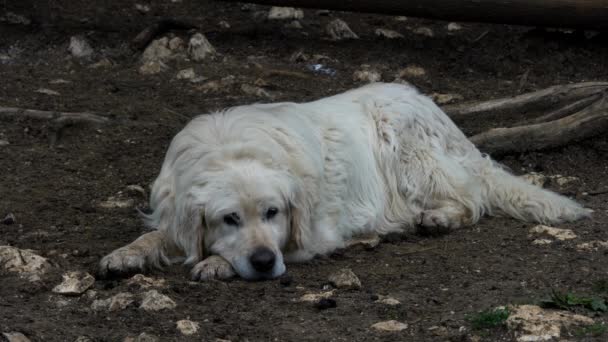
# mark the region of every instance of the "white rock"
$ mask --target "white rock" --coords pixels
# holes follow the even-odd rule
[[[223,20],[219,22],[218,25],[220,28],[227,29],[231,28],[231,26],[227,21]]]
[[[454,102],[455,101],[461,100],[463,99],[462,95],[458,94],[450,93],[432,93],[430,96],[437,104],[442,105]]]
[[[63,279],[62,283],[54,287],[52,290],[55,293],[66,295],[79,295],[83,293],[95,283],[95,278],[88,273],[73,271],[74,272],[69,272],[63,275]]]
[[[161,61],[149,61],[142,64],[138,70],[140,74],[145,75],[150,75],[157,74],[168,69],[167,65]]]
[[[603,241],[593,240],[595,241],[584,242],[586,243],[581,243],[576,246],[577,249],[581,251],[596,251],[600,249],[608,249],[608,241]]]
[[[123,310],[134,302],[134,298],[133,294],[127,292],[123,292],[115,295],[109,298],[102,300],[98,299],[93,301],[91,305],[91,309],[98,311],[102,310],[115,311]]]
[[[40,88],[34,91],[37,93],[39,93],[52,96],[59,96],[60,94],[60,93],[54,90],[46,88]]]
[[[134,6],[136,10],[142,13],[147,13],[151,10],[150,6],[146,4],[142,4],[136,3]]]
[[[578,182],[581,180],[577,177],[556,175],[551,177],[551,180],[556,182],[560,187],[564,187],[576,182]]]
[[[188,335],[186,336],[192,335],[197,333],[201,325],[197,322],[192,321],[188,320],[179,320],[181,321],[177,321],[177,329],[184,335]]]
[[[136,274],[127,281],[127,284],[131,286],[138,286],[142,289],[146,289],[151,287],[162,288],[166,288],[165,279],[156,279],[149,277],[147,277],[142,274]]]
[[[173,57],[173,52],[169,48],[169,40],[166,36],[158,39],[154,40],[147,46],[142,55],[141,59],[144,64],[155,61],[165,62]]]
[[[353,32],[350,28],[347,23],[340,19],[335,19],[329,23],[326,27],[326,32],[333,40],[352,39],[359,39],[358,35]]]
[[[196,74],[193,68],[188,68],[186,69],[181,70],[176,74],[176,78],[179,79],[184,79],[188,80],[192,79],[196,77]]]
[[[415,65],[410,65],[405,68],[400,70],[397,75],[397,78],[401,78],[420,77],[426,75],[426,71],[422,67]]]
[[[80,58],[86,58],[92,56],[93,52],[94,52],[92,48],[88,42],[84,37],[78,36],[72,36],[70,39],[70,43],[68,47],[69,52],[75,57]]]
[[[379,298],[375,301],[376,303],[383,304],[391,306],[395,306],[400,304],[402,303],[398,300],[394,298],[389,296],[385,296],[379,295]]]
[[[16,273],[32,282],[40,281],[42,276],[43,276],[52,268],[51,264],[47,260],[47,259],[36,254],[31,250],[24,250],[9,246],[0,246],[0,266],[6,271]]]
[[[573,239],[577,237],[572,230],[552,227],[547,226],[543,225],[538,225],[531,228],[530,231],[531,234],[544,234],[549,235],[558,240],[568,240]]]
[[[174,309],[177,305],[172,299],[167,296],[160,293],[156,290],[152,290],[145,292],[142,296],[142,300],[141,305],[138,307],[147,311],[157,311],[167,309]]]
[[[532,244],[537,245],[547,245],[553,243],[553,241],[548,239],[536,239],[532,241]]]
[[[333,274],[329,276],[328,281],[338,288],[345,289],[357,289],[361,288],[361,282],[352,270],[348,268],[344,268]]]
[[[195,33],[190,39],[188,47],[188,51],[190,58],[195,61],[202,61],[208,56],[215,54],[216,52],[215,48],[211,45],[204,35],[200,33]]]
[[[388,320],[390,321],[385,321],[376,323],[371,326],[371,328],[381,331],[392,332],[398,332],[404,330],[408,328],[408,325],[405,323],[399,322],[395,320]]]
[[[521,176],[522,179],[529,183],[543,188],[547,181],[547,177],[543,174],[534,172],[529,173]]]
[[[326,299],[331,297],[335,294],[335,290],[329,290],[331,291],[327,291],[318,293],[309,293],[305,294],[299,298],[299,301],[304,302],[317,302],[322,299]]]
[[[398,32],[393,30],[379,28],[374,31],[376,35],[377,36],[389,39],[392,39],[403,38],[404,36]]]
[[[545,310],[538,306],[532,305],[522,305],[509,308],[510,314],[506,322],[508,328],[515,331],[517,337],[517,341],[523,342],[532,341],[548,341],[560,338],[562,327],[568,327],[574,325],[589,325],[594,323],[593,319],[588,317],[564,311]]]
[[[134,200],[129,198],[125,199],[119,198],[112,196],[110,196],[107,200],[100,202],[98,206],[105,209],[127,208],[133,207],[134,205]]]
[[[272,95],[265,90],[259,87],[247,84],[241,84],[241,89],[245,94],[252,95],[259,97],[268,98],[272,99],[273,97]]]
[[[4,336],[7,340],[7,342],[30,342],[30,339],[29,339],[23,334],[19,332],[10,332],[6,333],[3,333]]]
[[[428,27],[418,27],[413,30],[414,33],[417,34],[429,37],[434,37],[434,33],[432,29]]]
[[[451,32],[458,31],[462,29],[462,26],[460,24],[453,22],[452,22],[447,25],[447,30]]]
[[[185,50],[186,46],[184,40],[179,37],[174,37],[169,40],[168,45],[169,50],[173,52],[179,52]]]
[[[353,73],[353,80],[355,81],[372,83],[373,82],[377,82],[381,80],[381,75],[378,71],[372,70],[368,67],[365,67],[361,69],[363,70],[358,70]]]
[[[304,13],[301,9],[297,9],[292,7],[279,7],[275,6],[270,9],[268,16],[268,20],[298,20],[304,18]]]
[[[405,16],[398,16],[394,17],[394,19],[395,21],[404,22],[408,20],[409,19]]]

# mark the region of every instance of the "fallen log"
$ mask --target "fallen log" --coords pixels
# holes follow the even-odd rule
[[[608,8],[606,0],[406,0],[354,0],[348,1],[314,0],[248,0],[253,3],[268,5],[311,8],[408,16],[453,21],[465,21],[552,27],[565,27],[602,30],[608,29]],[[239,0],[220,0],[223,1],[236,2]]]

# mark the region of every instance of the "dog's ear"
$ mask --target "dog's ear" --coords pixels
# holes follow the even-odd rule
[[[308,237],[310,233],[312,213],[312,206],[309,194],[304,191],[302,187],[298,187],[289,203],[290,219],[290,232],[289,239],[286,246],[286,251],[293,252],[304,248],[305,242],[309,240]]]

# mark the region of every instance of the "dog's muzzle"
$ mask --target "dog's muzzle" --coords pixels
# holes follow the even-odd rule
[[[269,249],[265,247],[256,248],[249,258],[250,263],[255,270],[260,273],[266,273],[272,271],[274,268],[276,260],[276,254]]]

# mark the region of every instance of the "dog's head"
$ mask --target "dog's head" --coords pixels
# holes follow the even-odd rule
[[[212,161],[207,161],[205,167],[193,178],[193,186],[189,192],[191,207],[199,209],[200,218],[197,241],[191,241],[202,247],[199,259],[209,255],[218,255],[229,261],[239,276],[249,280],[277,278],[286,271],[282,252],[296,244],[299,237],[298,225],[293,223],[298,217],[296,201],[298,186],[287,170],[273,167],[271,163],[249,158]]]

